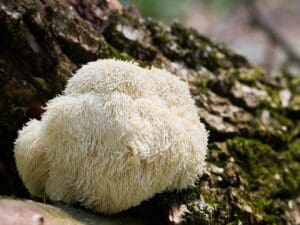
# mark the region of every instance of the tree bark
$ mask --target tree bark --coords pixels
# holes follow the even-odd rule
[[[254,67],[243,57],[187,28],[176,22],[169,26],[155,20],[142,18],[136,10],[123,8],[117,1],[102,1],[66,0],[62,1],[40,0],[0,0],[0,183],[0,194],[31,198],[18,177],[13,158],[13,144],[19,129],[31,118],[40,118],[45,102],[61,92],[74,71],[87,62],[101,58],[114,58],[138,61],[142,66],[153,65],[168,70],[189,83],[191,92],[199,109],[200,117],[210,132],[210,142],[207,157],[207,171],[197,182],[195,187],[179,193],[163,193],[133,209],[123,212],[139,217],[143,216],[149,220],[156,218],[161,224],[167,224],[182,205],[187,205],[189,212],[184,214],[182,224],[299,224],[300,186],[300,137],[299,133],[300,109],[300,79],[287,74],[273,77],[262,69]]]

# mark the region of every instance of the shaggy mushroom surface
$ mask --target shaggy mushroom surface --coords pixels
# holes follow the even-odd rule
[[[133,63],[111,59],[107,59],[88,63],[78,70],[69,81],[63,94],[54,98],[47,103],[46,110],[40,121],[36,120],[29,121],[19,132],[14,151],[18,171],[26,187],[32,195],[63,201],[67,203],[79,202],[84,206],[108,214],[113,214],[137,205],[144,201],[165,190],[184,189],[193,184],[198,175],[202,174],[205,163],[205,156],[207,145],[207,132],[204,126],[200,121],[194,102],[190,95],[188,85],[175,76],[166,71],[155,68],[145,69]]]

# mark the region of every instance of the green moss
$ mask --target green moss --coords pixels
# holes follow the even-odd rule
[[[257,67],[252,68],[247,70],[240,70],[238,74],[239,80],[243,82],[244,83],[251,85],[251,86],[256,84],[255,83],[259,80],[263,79],[266,75],[266,73],[263,68]]]
[[[257,177],[262,175],[266,172],[264,167],[271,165],[270,161],[274,160],[273,152],[270,146],[264,144],[259,141],[237,137],[238,138],[231,139],[227,141],[228,148],[233,154],[238,163],[247,173],[253,177]]]
[[[281,137],[283,142],[288,143],[298,134],[299,130],[299,128],[293,121],[283,114],[280,114],[280,112],[271,111],[271,116],[273,121],[274,127],[274,129],[280,128],[282,129],[277,129],[281,131],[280,134]]]
[[[196,187],[181,193],[187,203],[191,213],[185,216],[186,221],[185,224],[234,224],[238,223],[249,224],[268,224],[277,225],[284,224],[286,211],[283,210],[289,200],[299,196],[299,186],[300,182],[299,177],[299,163],[295,161],[294,154],[299,147],[300,141],[298,140],[291,144],[287,150],[279,152],[274,150],[271,146],[258,140],[239,137],[235,137],[223,143],[215,143],[210,145],[207,160],[208,174],[201,177],[198,181]],[[215,166],[224,169],[224,173],[214,173],[209,169]]]
[[[292,198],[296,197],[300,195],[300,162],[299,164],[300,158],[300,140],[298,139],[291,143],[288,147],[286,151],[281,152],[280,156],[282,164],[281,171],[283,182],[282,188],[278,191],[277,195],[281,198]]]
[[[267,92],[271,99],[271,100],[266,101],[265,99],[262,99],[260,102],[261,107],[270,109],[271,110],[276,111],[282,113],[284,112],[284,109],[282,105],[279,93],[280,93],[281,88],[277,88],[265,85],[264,88]]]
[[[285,115],[273,110],[264,109],[260,109],[255,112],[256,118],[260,118],[264,110],[269,113],[269,118],[267,118],[267,121],[262,121],[262,119],[258,119],[253,121],[253,125],[249,132],[250,136],[261,140],[270,145],[275,149],[279,151],[285,149],[290,141],[292,141],[299,131],[299,127],[297,126],[287,117]]]
[[[289,145],[288,149],[289,150],[284,153],[286,157],[292,160],[294,160],[300,162],[300,139],[297,139]]]
[[[123,52],[118,51],[117,49],[112,46],[108,44],[107,45],[109,51],[108,56],[111,58],[119,59],[127,61],[133,61],[134,59],[134,58]],[[103,57],[103,55],[101,52],[100,55],[101,56]]]
[[[209,190],[202,190],[200,193],[203,198],[204,201],[211,206],[215,210],[221,207],[224,207],[224,204],[227,204],[222,200],[218,199],[217,194]]]
[[[286,77],[289,78],[288,83],[289,88],[291,89],[292,93],[300,94],[300,76],[296,76],[291,74],[283,74],[285,78]]]
[[[293,168],[291,168],[287,170],[284,171],[283,176],[283,182],[284,184],[280,191],[278,192],[278,196],[280,196],[282,198],[291,198],[299,196],[300,192],[300,166],[298,165],[294,165]]]
[[[251,207],[253,211],[260,219],[268,224],[282,224],[282,216],[283,212],[281,209],[286,199],[294,198],[300,194],[300,164],[294,161],[293,153],[300,143],[298,141],[291,146],[289,150],[280,153],[276,152],[268,145],[256,140],[248,139],[237,137],[227,141],[228,149],[234,157],[240,169],[239,174],[241,177],[241,183],[243,187],[243,191],[240,191],[240,199],[245,203]]]
[[[138,18],[133,16],[125,11],[124,11],[121,13],[120,13],[117,11],[112,11],[110,15],[110,20],[111,18],[113,22],[120,22],[122,24],[130,24],[133,28],[137,29],[141,28],[141,23]]]
[[[300,167],[298,163],[294,161],[294,151],[298,148],[299,144],[298,141],[293,144],[288,151],[284,152],[279,155],[274,152],[269,145],[264,144],[259,141],[240,138],[235,138],[227,141],[228,145],[228,149],[230,149],[242,170],[241,174],[249,185],[251,191],[256,191],[257,193],[256,200],[252,202],[259,211],[273,203],[267,201],[267,197],[277,196],[281,198],[291,198],[300,194]]]
[[[204,67],[209,70],[215,72],[222,68],[239,67],[246,67],[249,65],[246,59],[236,54],[233,54],[231,51],[220,45],[212,43],[210,40],[203,36],[199,35],[196,31],[192,29],[188,29],[184,27],[178,22],[173,23],[171,26],[171,30],[167,29],[161,24],[152,20],[147,20],[147,27],[152,33],[153,44],[158,47],[165,56],[173,61],[182,61],[189,67],[198,70]]]
[[[237,163],[241,169],[240,173],[244,179],[244,181],[252,191],[268,191],[268,189],[275,191],[279,189],[282,182],[275,179],[274,176],[276,174],[280,175],[282,171],[281,170],[281,166],[278,160],[277,153],[272,150],[271,146],[263,143],[257,140],[241,138],[242,137],[236,137],[238,138],[231,139],[227,141],[228,148],[234,157]]]
[[[143,25],[135,18],[126,13],[121,14],[115,11],[110,14],[109,22],[110,21],[109,25],[106,28],[102,34],[103,34],[107,43],[117,49],[123,54],[125,53],[131,57],[145,62],[149,62],[154,59],[156,55],[156,51],[152,48],[145,45],[138,40],[130,40],[124,36],[121,30],[120,32],[117,28],[118,25],[127,26],[137,29],[143,32]]]
[[[193,80],[193,82],[190,86],[190,91],[193,97],[194,96],[198,96],[204,94],[206,94],[208,92],[208,88],[207,85],[209,81],[205,78],[201,76],[198,76],[194,82]]]
[[[291,99],[290,106],[292,109],[300,111],[300,95],[296,95]]]
[[[241,221],[240,220],[236,220],[228,223],[225,224],[228,225],[241,225]]]
[[[171,35],[175,35],[176,44],[182,48],[183,48],[182,52],[184,52],[183,59],[187,65],[193,68],[201,68],[198,66],[203,66],[208,69],[212,71],[216,71],[220,67],[222,66],[220,59],[225,58],[225,55],[214,46],[209,40],[202,36],[198,34],[193,30],[184,28],[180,23],[176,22],[171,26]]]
[[[239,55],[232,52],[226,48],[222,45],[213,43],[205,37],[199,34],[193,29],[188,29],[183,26],[180,23],[176,22],[171,26],[171,33],[176,36],[178,41],[179,45],[186,49],[190,51],[185,55],[186,59],[186,63],[195,68],[199,65],[201,65],[212,71],[216,71],[221,68],[228,68],[233,67],[237,68],[242,67],[247,67],[250,65],[245,58]]]
[[[248,203],[254,210],[255,214],[259,216],[262,223],[263,224],[268,224],[279,225],[283,222],[280,216],[283,212],[280,205],[277,201],[274,201],[274,199],[263,197],[259,195],[251,195],[249,199]]]

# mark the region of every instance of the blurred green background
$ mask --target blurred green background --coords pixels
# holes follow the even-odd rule
[[[284,69],[288,66],[296,71],[300,75],[299,63],[291,62],[288,56],[289,54],[286,50],[272,40],[266,31],[254,25],[249,10],[247,2],[254,0],[119,0],[123,5],[128,6],[133,5],[140,11],[143,16],[156,18],[170,24],[176,19],[185,25],[195,29],[200,33],[210,38],[215,41],[224,43],[231,48],[247,57],[255,65],[261,66],[272,72]],[[300,34],[300,0],[256,0],[256,5],[264,19],[298,56],[300,56],[300,42],[298,41]]]
[[[245,1],[243,0],[185,0],[121,0],[122,4],[126,6],[133,5],[137,7],[143,15],[167,21],[171,20],[175,18],[179,19],[185,16],[189,11],[191,9],[199,3],[203,4],[207,7],[218,10],[220,14],[225,14],[230,12],[236,8]]]

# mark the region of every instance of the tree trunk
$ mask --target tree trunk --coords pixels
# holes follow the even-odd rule
[[[245,58],[183,26],[178,21],[169,26],[157,21],[143,18],[134,8],[124,9],[117,1],[93,0],[89,1],[77,0],[52,1],[48,0],[0,0],[0,183],[0,195],[13,195],[21,197],[29,197],[16,172],[13,155],[13,144],[19,129],[31,118],[39,118],[42,112],[44,103],[62,91],[67,80],[77,68],[86,63],[101,58],[114,58],[138,61],[142,65],[153,65],[170,71],[189,83],[191,92],[199,109],[200,117],[210,132],[210,141],[207,159],[207,171],[197,182],[195,187],[179,193],[163,193],[133,209],[124,212],[138,217],[143,216],[150,220],[154,218],[162,223],[168,223],[184,204],[188,207],[189,213],[185,213],[182,223],[191,224],[295,224],[300,223],[300,137],[299,133],[300,115],[300,79],[285,74],[275,77],[268,74],[262,69],[251,66]]]

